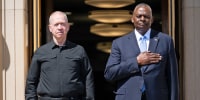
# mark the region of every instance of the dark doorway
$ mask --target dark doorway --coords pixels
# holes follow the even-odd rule
[[[97,43],[111,41],[118,37],[102,37],[92,34],[91,34],[89,30],[91,25],[98,23],[88,18],[89,11],[93,10],[97,10],[99,8],[92,7],[84,3],[84,0],[42,0],[42,12],[41,10],[42,16],[42,44],[46,43],[46,42],[50,41],[51,33],[50,34],[47,27],[48,23],[48,18],[49,14],[53,11],[58,10],[71,13],[68,16],[69,22],[73,23],[68,34],[68,40],[81,45],[84,47],[89,57],[94,70],[95,82],[95,90],[96,100],[114,100],[114,95],[113,91],[115,90],[115,83],[111,83],[106,81],[104,78],[104,69],[106,65],[107,60],[109,56],[109,54],[98,50],[97,48],[96,50]],[[119,9],[123,9],[132,11],[137,3],[144,2],[149,3],[153,10],[154,19],[153,28],[161,31],[162,29],[161,20],[162,22],[161,13],[161,0],[136,0],[136,2],[132,5],[125,7]]]

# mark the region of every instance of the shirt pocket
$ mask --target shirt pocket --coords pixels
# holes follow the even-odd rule
[[[56,55],[50,54],[48,55],[42,56],[39,61],[40,61],[40,62],[42,69],[43,71],[43,69],[46,70],[54,70],[54,69],[56,65],[56,57],[57,59]]]
[[[81,58],[78,56],[73,56],[65,55],[63,60],[65,61],[63,61],[64,65],[65,67],[66,65],[65,69],[77,70],[78,70],[80,66],[81,66]],[[78,69],[77,69],[77,68],[78,68]]]
[[[55,58],[56,58],[56,55],[52,54],[48,54],[44,56],[43,55],[40,59],[40,62],[46,62],[50,61]]]

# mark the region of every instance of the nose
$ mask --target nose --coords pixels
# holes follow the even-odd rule
[[[146,18],[143,16],[141,16],[141,20],[144,20]]]
[[[58,27],[59,29],[63,27],[62,26],[61,24],[58,24]]]

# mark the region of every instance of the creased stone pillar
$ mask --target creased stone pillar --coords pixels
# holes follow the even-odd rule
[[[199,96],[200,90],[200,85],[199,87],[200,81],[200,44],[199,46],[200,38],[200,0],[183,0],[182,3],[182,20],[183,38],[183,54],[184,52],[183,61],[183,75],[184,73],[183,81],[183,85],[184,89],[183,92],[183,96],[184,100],[200,100],[200,94]]]
[[[0,100],[24,100],[24,90],[26,73],[27,65],[27,49],[28,45],[27,20],[27,15],[26,0],[0,0],[1,5],[0,6],[0,15],[1,13],[0,19],[1,17],[0,24],[0,31],[1,29],[0,38],[0,49],[1,47],[0,54],[0,75],[0,92]]]

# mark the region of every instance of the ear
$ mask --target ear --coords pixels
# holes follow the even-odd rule
[[[67,31],[69,31],[70,27],[70,24],[68,22],[66,26],[67,27]]]
[[[132,19],[131,17],[131,22],[134,23],[133,17]]]
[[[51,25],[48,25],[49,31],[52,32]]]

